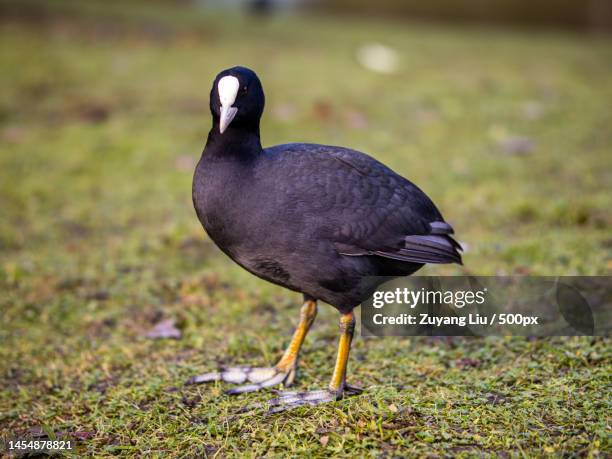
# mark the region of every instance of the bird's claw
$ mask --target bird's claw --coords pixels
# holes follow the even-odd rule
[[[334,391],[329,389],[309,391],[279,391],[279,396],[268,401],[268,414],[276,413],[296,408],[300,406],[309,405],[316,405],[336,401],[348,396],[356,395],[361,393],[362,389],[350,386],[346,386],[343,390]]]
[[[227,390],[226,393],[232,395],[249,392],[253,392],[268,387],[283,384],[287,387],[294,381],[296,371],[294,367],[286,371],[283,371],[275,367],[246,367],[226,367],[217,372],[213,372],[195,376],[189,379],[186,384],[198,384],[219,381],[241,385]],[[243,384],[248,382],[250,384]]]
[[[300,406],[309,405],[315,405],[335,401],[342,398],[342,393],[338,393],[330,390],[316,390],[301,392],[291,391],[281,392],[279,396],[268,401],[268,413],[271,414],[280,412],[296,408]]]

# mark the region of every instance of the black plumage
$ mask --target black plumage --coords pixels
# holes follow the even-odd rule
[[[193,202],[201,223],[214,243],[239,265],[263,279],[304,294],[306,298],[325,301],[345,314],[365,300],[379,283],[373,276],[404,276],[412,274],[426,263],[461,263],[460,246],[452,237],[453,230],[430,199],[415,185],[368,155],[347,148],[303,143],[295,143],[261,148],[259,123],[264,107],[264,96],[261,84],[254,72],[241,66],[222,71],[215,80],[210,99],[213,124],[202,156],[196,168],[193,183]],[[232,104],[235,114],[221,134],[222,113],[219,81],[226,76],[236,77],[240,85]]]

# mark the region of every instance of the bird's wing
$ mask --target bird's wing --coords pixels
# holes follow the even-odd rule
[[[307,144],[286,145],[283,154],[300,155],[292,160],[294,167],[290,173],[291,188],[297,191],[292,198],[297,203],[298,211],[312,214],[317,219],[324,235],[331,237],[339,253],[354,256],[373,255],[415,263],[461,263],[460,246],[452,237],[453,229],[444,219],[434,204],[418,187],[368,155],[346,148]]]

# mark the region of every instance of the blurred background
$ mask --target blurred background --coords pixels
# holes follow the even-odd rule
[[[170,392],[164,390],[226,358],[274,361],[290,333],[300,298],[246,274],[222,255],[205,236],[191,205],[191,178],[211,124],[207,98],[216,73],[239,64],[254,68],[263,82],[267,100],[262,126],[263,145],[300,141],[341,145],[367,152],[418,184],[438,205],[465,248],[465,267],[435,266],[422,271],[429,274],[609,275],[612,270],[611,212],[612,104],[612,2],[605,0],[376,0],[232,0],[154,1],[0,0],[0,309],[1,426],[8,431],[80,431],[91,454],[131,444],[136,452],[146,444],[199,455],[209,447],[237,453],[256,437],[262,456],[271,445],[267,429],[242,436],[217,422],[219,411],[235,409],[232,399],[213,399],[214,392]],[[461,411],[441,413],[426,400],[463,397],[468,390],[504,392],[507,381],[551,381],[569,377],[561,387],[534,382],[528,399],[556,400],[564,414],[509,397],[491,406],[488,420],[501,431],[473,434],[467,444],[519,445],[522,451],[541,451],[554,429],[538,431],[531,421],[550,426],[580,425],[568,441],[567,450],[597,448],[594,441],[605,436],[606,409],[586,411],[565,401],[565,388],[582,387],[583,407],[601,400],[597,374],[609,366],[609,341],[575,340],[462,342],[451,347],[422,341],[396,340],[355,343],[355,382],[368,386],[384,381],[431,385],[417,393],[373,392],[398,404],[421,404],[436,411],[436,421],[470,433]],[[330,360],[336,338],[334,310],[322,308],[312,342],[317,344],[305,365],[305,381],[314,384]],[[394,437],[390,445],[412,444],[414,454],[430,453],[452,441],[435,433]],[[165,322],[174,341],[150,341],[148,329]],[[174,407],[211,420],[198,424],[172,414]],[[282,434],[289,444],[301,436],[298,420]],[[426,416],[409,420],[422,433],[431,428]],[[380,447],[377,429],[361,435]],[[460,386],[468,381],[482,381],[480,388]],[[533,438],[520,435],[526,428],[536,433]]]
[[[401,20],[419,20],[446,21],[450,23],[465,23],[522,26],[544,26],[610,33],[612,25],[612,6],[608,0],[545,0],[534,2],[522,0],[382,0],[375,2],[361,0],[197,0],[198,4],[205,8],[210,7],[239,8],[248,9],[257,13],[270,13],[282,11],[296,11],[372,17]]]

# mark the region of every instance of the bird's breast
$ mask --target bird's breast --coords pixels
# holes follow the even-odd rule
[[[246,233],[240,214],[240,210],[243,206],[239,191],[241,187],[237,186],[235,172],[230,168],[202,159],[197,166],[193,182],[193,201],[196,212],[200,221],[210,238],[223,250],[228,252]]]

